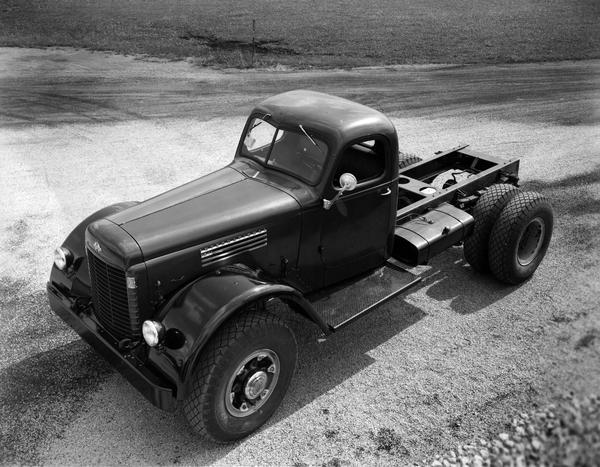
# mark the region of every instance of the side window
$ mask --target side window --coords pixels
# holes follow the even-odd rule
[[[263,120],[255,117],[252,121],[244,138],[242,152],[246,155],[260,158],[264,161],[269,153],[271,145],[277,130],[274,126]]]
[[[335,173],[333,181],[335,187],[339,187],[339,177],[344,173],[351,173],[356,177],[359,184],[380,178],[384,174],[386,166],[386,147],[383,141],[375,139],[363,140],[346,147],[341,157],[341,161]]]

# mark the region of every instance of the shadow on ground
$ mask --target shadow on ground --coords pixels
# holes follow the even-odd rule
[[[86,344],[80,340],[15,363],[0,372],[0,415],[3,419],[0,448],[0,458],[7,463],[35,463],[38,459],[38,448],[46,441],[57,437],[86,407],[86,401],[113,372],[109,365]],[[266,427],[276,424],[371,365],[374,361],[369,352],[412,326],[426,316],[425,311],[397,297],[380,309],[336,334],[323,343],[314,342],[319,332],[315,327],[304,328],[299,337],[300,344],[298,370],[282,406],[268,423]],[[133,438],[143,439],[144,445],[155,446],[174,440],[178,444],[167,453],[136,452],[134,458],[146,457],[148,463],[160,459],[173,464],[194,455],[216,462],[239,444],[225,446],[199,442],[190,431],[180,412],[168,414],[153,407],[120,377],[110,382],[108,398],[102,399],[103,407],[101,413],[119,414],[118,419],[128,421],[127,430],[141,430]],[[422,283],[417,288],[427,287],[426,295],[436,301],[450,301],[450,306],[456,313],[465,314],[475,313],[511,293],[515,288],[500,284],[491,277],[473,272],[462,258],[462,248],[451,248],[432,261]],[[136,450],[142,448],[132,441],[130,448]],[[43,300],[42,294],[35,294],[37,302]],[[112,398],[120,392],[124,398]],[[131,400],[139,400],[139,404],[131,404]]]
[[[449,248],[430,262],[433,271],[424,278],[424,285],[431,284],[427,291],[427,296],[437,301],[450,301],[450,306],[453,311],[460,314],[472,314],[481,310],[511,293],[517,288],[501,283],[490,274],[482,274],[473,270],[463,258],[463,248]]]
[[[18,362],[0,371],[0,418],[2,422],[0,436],[0,459],[3,464],[36,464],[38,457],[38,448],[45,441],[56,436],[83,408],[85,400],[112,371],[108,364],[87,345],[81,341],[76,341]]]

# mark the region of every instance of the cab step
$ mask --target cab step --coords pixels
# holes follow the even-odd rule
[[[316,312],[320,314],[323,319],[330,327],[332,331],[336,331],[352,322],[408,289],[419,282],[422,279],[394,263],[389,262],[367,275],[360,276],[319,294],[311,298],[311,303]]]

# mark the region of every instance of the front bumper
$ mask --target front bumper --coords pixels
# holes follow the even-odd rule
[[[139,391],[151,402],[156,406],[167,411],[174,411],[177,405],[176,386],[152,367],[142,362],[134,354],[119,350],[108,335],[103,335],[98,325],[84,312],[77,312],[73,302],[49,281],[47,288],[51,309],[76,331],[79,335],[99,353]]]

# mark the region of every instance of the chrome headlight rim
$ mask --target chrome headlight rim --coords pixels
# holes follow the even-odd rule
[[[64,271],[70,267],[73,263],[73,253],[67,248],[62,246],[54,249],[54,264],[59,270]]]
[[[147,345],[151,347],[156,347],[164,340],[165,330],[164,326],[159,322],[151,320],[145,320],[142,325],[142,335]]]

